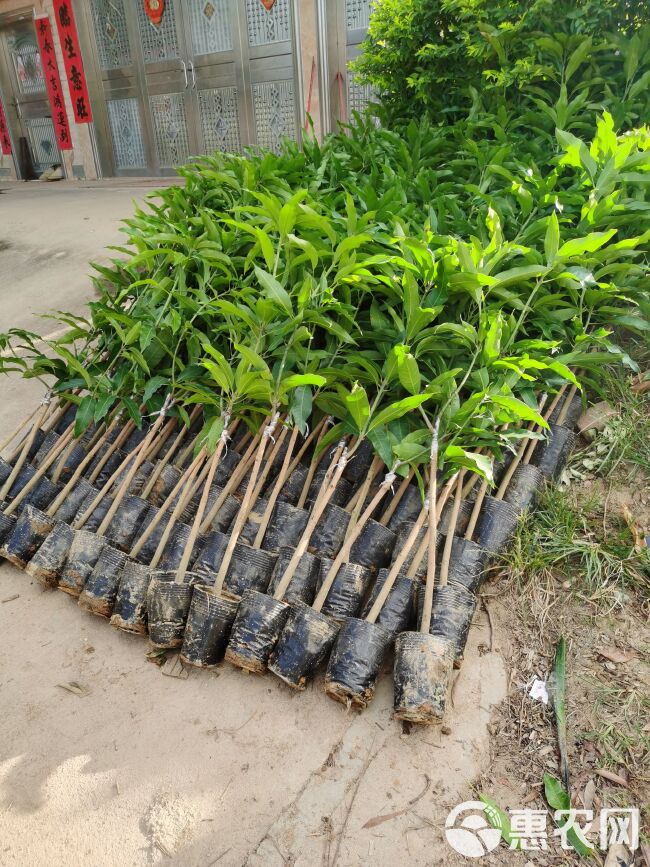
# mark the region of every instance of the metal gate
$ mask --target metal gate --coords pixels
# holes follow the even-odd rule
[[[358,84],[349,68],[349,63],[358,56],[369,25],[373,0],[327,0],[327,55],[330,84],[328,98],[330,121],[331,128],[336,129],[337,123],[351,121],[355,111],[362,112],[373,98],[373,91],[370,86]]]
[[[13,136],[14,154],[20,164],[20,175],[29,175],[29,161],[36,176],[52,165],[62,163],[56,139],[34,24],[31,19],[23,19],[8,24],[0,30],[0,78],[9,128]],[[20,145],[20,138],[27,144],[28,156]]]
[[[298,137],[298,104],[294,63],[294,29],[291,0],[278,0],[269,12],[259,0],[166,0],[164,17],[157,27],[145,16],[143,0],[92,0],[78,4],[86,50],[95,66],[95,87],[90,89],[104,175],[170,174],[193,155],[219,150],[239,151],[247,144],[277,150],[284,137]]]

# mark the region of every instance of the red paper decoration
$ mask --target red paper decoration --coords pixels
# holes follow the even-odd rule
[[[144,0],[144,9],[146,14],[155,26],[159,26],[163,17],[165,6],[165,0]]]
[[[4,155],[11,155],[11,143],[3,105],[0,99],[0,152]]]
[[[92,115],[86,80],[77,31],[71,0],[53,0],[53,8],[64,61],[65,71],[71,98],[74,117],[77,123],[92,123]]]
[[[275,4],[276,0],[261,0],[261,1],[263,5],[266,9],[267,11],[271,11],[271,10]]]
[[[36,33],[40,52],[42,67],[52,114],[52,119],[56,135],[59,150],[72,150],[72,145],[69,124],[64,102],[63,93],[54,48],[50,21],[47,16],[35,18]]]

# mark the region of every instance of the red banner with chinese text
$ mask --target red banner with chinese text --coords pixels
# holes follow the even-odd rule
[[[11,142],[7,123],[3,105],[0,99],[0,150],[3,155],[11,155]]]
[[[53,6],[57,29],[59,35],[68,85],[72,102],[74,118],[77,123],[90,123],[92,119],[92,114],[76,25],[71,0],[53,0]]]
[[[45,80],[52,113],[52,118],[58,146],[60,150],[68,150],[72,149],[70,130],[56,58],[52,36],[51,24],[47,16],[35,18],[35,26]]]

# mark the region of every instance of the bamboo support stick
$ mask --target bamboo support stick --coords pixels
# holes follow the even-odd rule
[[[186,506],[193,496],[196,489],[195,477],[206,457],[206,450],[203,448],[191,463],[184,475],[183,492],[179,497],[178,501],[174,507],[166,525],[160,540],[149,565],[150,570],[156,569],[162,557],[167,544],[178,518]],[[162,510],[158,517],[162,517]]]
[[[40,466],[32,477],[16,496],[8,507],[4,510],[4,514],[11,515],[45,475],[50,467],[67,447],[73,435],[74,423],[72,423],[61,437],[54,447],[45,458]]]
[[[324,510],[331,498],[347,463],[348,452],[344,440],[340,440],[325,477],[323,486],[313,505],[312,510],[304,530],[284,573],[277,586],[273,597],[279,600],[283,597],[291,581],[303,555],[307,550],[310,539],[321,517]]]
[[[258,550],[261,546],[276,503],[283,485],[289,475],[292,456],[299,430],[297,426],[294,426],[285,456],[279,473],[275,481],[273,489],[268,499],[267,505],[261,519],[258,531],[252,546],[252,547]]]
[[[414,475],[414,471],[412,467],[408,473],[408,474],[402,481],[398,489],[387,508],[378,521],[383,526],[387,526],[397,507],[403,498],[410,483]]]
[[[212,483],[226,443],[227,430],[227,426],[224,430],[226,436],[222,435],[219,440],[217,447],[209,463],[209,469],[196,514],[194,518],[189,536],[180,562],[175,581],[180,584],[184,582],[192,552],[198,536],[200,527],[207,504]]]
[[[488,490],[488,481],[483,479],[475,500],[472,512],[464,536],[467,541],[471,540],[477,523],[481,508]]]
[[[263,431],[259,441],[251,474],[242,503],[231,531],[221,564],[215,578],[213,592],[217,595],[221,595],[224,583],[235,549],[251,508],[254,504],[253,495],[266,447],[271,438],[280,415],[276,413],[266,419],[263,425]]]
[[[568,387],[568,383],[564,383],[561,387],[548,408],[544,416],[545,420],[548,421]],[[524,454],[522,461],[523,464],[529,464],[537,447],[539,440],[535,439],[531,439]]]
[[[52,430],[59,422],[72,405],[72,401],[67,401],[61,405],[60,403],[58,407],[54,407],[47,415],[42,425],[43,430],[46,433]],[[80,391],[75,391],[76,395],[80,393]]]
[[[90,484],[94,484],[101,473],[104,467],[112,456],[124,443],[135,428],[133,421],[128,420],[123,429],[113,442],[109,446],[106,452],[102,457],[95,468],[89,475],[88,480]]]
[[[558,415],[557,424],[563,425],[570,409],[570,406],[578,390],[577,386],[573,383]]]
[[[36,434],[49,410],[49,398],[48,402],[43,405],[41,412],[37,420],[33,425],[25,440],[16,462],[9,476],[0,490],[0,500],[5,500],[14,483],[27,459],[28,454],[34,441]]]
[[[171,435],[178,422],[177,418],[171,418],[168,421],[160,435],[152,445],[144,460],[152,461],[152,462],[156,460],[157,456]]]
[[[327,577],[321,586],[312,607],[317,611],[321,611],[329,593],[342,566],[349,561],[352,547],[362,533],[364,527],[377,507],[392,485],[396,475],[392,472],[388,472],[378,489],[354,527],[352,532],[345,541],[329,570]],[[283,593],[287,590],[284,588]]]
[[[459,474],[456,488],[456,492],[450,517],[449,528],[445,539],[445,543],[439,571],[439,585],[443,587],[447,585],[452,546],[459,513],[463,497],[463,483],[466,470],[462,469]]]
[[[39,412],[40,404],[35,407],[35,409],[21,421],[19,423],[12,433],[0,444],[0,453],[11,444],[11,443],[18,435],[22,433],[29,423],[36,415]]]
[[[429,547],[430,533],[430,527],[426,532],[407,572],[407,577],[415,578],[418,569],[423,558]],[[447,482],[443,491],[438,500],[436,507],[436,515],[440,515],[452,491],[456,478],[457,474],[454,474]]]
[[[382,460],[375,455],[372,462],[367,475],[363,483],[359,488],[357,492],[350,502],[346,507],[346,510],[350,511],[351,515],[346,534],[346,539],[352,533],[356,524],[372,484],[384,465]]]
[[[143,499],[148,499],[165,466],[169,464],[178,449],[189,432],[193,422],[198,415],[202,408],[199,406],[195,406],[190,416],[190,425],[182,427],[168,451],[157,463],[152,473],[150,478],[143,489],[142,494]]]
[[[436,497],[437,499],[437,473],[439,445],[438,441],[439,431],[439,419],[437,419],[435,425],[432,438],[430,461],[429,500],[429,531],[427,573],[425,587],[423,611],[420,629],[422,633],[429,633],[432,609],[433,593],[435,582],[437,547],[437,527],[438,515]]]
[[[325,448],[321,453],[313,458],[309,465],[308,470],[299,499],[296,504],[297,508],[304,508],[307,498],[315,473],[321,462],[325,456]],[[319,432],[316,447],[316,451],[326,431],[328,416],[322,421],[322,426]],[[316,433],[317,428],[313,433]]]
[[[96,535],[103,536],[106,532],[122,500],[126,494],[133,479],[146,457],[149,448],[163,422],[165,413],[168,403],[167,401],[153,425],[142,442],[138,452],[130,468],[127,472],[113,499],[110,507],[106,515],[98,528]]]
[[[178,456],[177,464],[180,468],[183,466],[190,456],[194,447],[195,441],[191,441],[186,447]]]
[[[284,425],[285,419],[280,419],[279,424],[283,425],[281,430],[274,444],[270,454],[260,471],[256,485],[251,500],[251,508],[254,507],[264,487],[274,462],[288,433],[288,429]]]
[[[104,439],[110,434],[118,422],[116,417],[111,423],[103,436],[94,445],[90,450],[76,469],[67,483],[46,511],[47,517],[54,517],[56,513],[72,489],[103,444]]]
[[[375,623],[404,564],[417,539],[418,535],[428,516],[428,502],[425,506],[416,520],[402,549],[395,560],[375,601],[366,618],[368,622]]]
[[[246,451],[235,468],[230,478],[215,502],[204,519],[200,532],[203,533],[207,532],[218,514],[221,508],[230,494],[236,491],[254,459],[254,454],[263,433],[263,425],[252,439]]]

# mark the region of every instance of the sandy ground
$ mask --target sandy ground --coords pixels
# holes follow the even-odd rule
[[[283,865],[428,865],[457,863],[443,838],[444,818],[452,806],[471,797],[470,784],[487,769],[490,709],[506,695],[507,685],[498,628],[491,644],[485,613],[478,614],[456,688],[447,730],[404,730],[391,718],[392,690],[389,660],[374,703],[361,717],[326,699],[319,683],[297,696],[273,679],[245,675],[225,665],[211,674],[193,673],[185,680],[167,677],[145,658],[146,642],[116,632],[104,621],[81,612],[64,593],[43,591],[26,576],[7,564],[0,566],[0,629],[5,650],[0,659],[0,865],[144,865],[161,861],[182,865],[250,865],[256,867]],[[49,333],[35,314],[57,307],[77,310],[92,293],[87,260],[101,258],[103,246],[118,241],[117,224],[144,190],[117,186],[60,186],[14,185],[0,194],[0,331],[15,324]],[[14,378],[0,380],[0,436],[9,431],[42,392],[41,386]],[[386,820],[363,827],[378,815]]]

